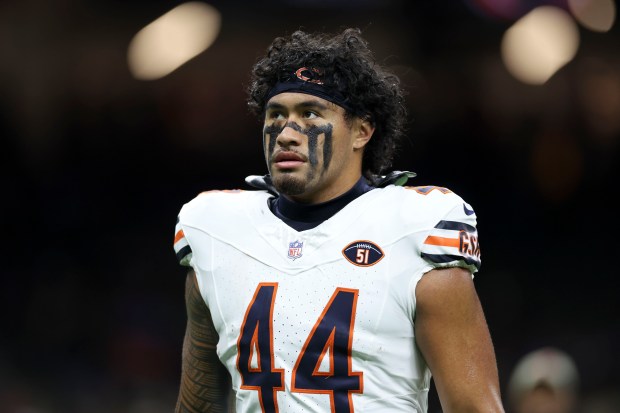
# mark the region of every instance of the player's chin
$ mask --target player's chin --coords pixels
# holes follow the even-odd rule
[[[279,193],[293,196],[303,194],[306,188],[307,181],[293,173],[281,172],[277,172],[272,175],[272,183]]]

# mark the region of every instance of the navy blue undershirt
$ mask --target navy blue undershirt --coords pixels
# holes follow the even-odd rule
[[[282,196],[270,199],[269,207],[272,212],[285,223],[297,231],[302,231],[314,228],[334,215],[352,201],[363,194],[376,188],[369,185],[364,177],[361,177],[351,189],[337,198],[318,204],[301,204]]]

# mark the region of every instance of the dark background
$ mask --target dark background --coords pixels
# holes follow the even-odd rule
[[[500,54],[501,35],[519,17],[541,3],[566,8],[564,1],[512,1],[513,12],[504,16],[480,5],[485,1],[328,0],[212,1],[222,14],[222,31],[212,47],[162,80],[140,82],[131,77],[126,62],[127,47],[135,32],[179,3],[165,1],[27,0],[0,2],[0,157],[2,261],[0,265],[0,412],[171,412],[176,399],[185,319],[183,297],[185,271],[177,265],[172,248],[175,219],[180,207],[201,191],[218,188],[246,188],[243,177],[266,172],[261,153],[260,123],[247,112],[244,98],[250,69],[274,37],[299,29],[336,31],[349,26],[361,27],[379,61],[393,68],[407,89],[411,124],[394,167],[419,173],[411,185],[435,184],[453,189],[477,209],[484,267],[474,279],[494,338],[503,392],[515,363],[527,352],[546,346],[559,347],[573,358],[579,370],[581,412],[613,412],[620,403],[620,332],[616,260],[620,245],[617,233],[620,124],[620,32],[617,24],[605,34],[579,28],[581,43],[576,58],[540,87],[519,83],[505,69]],[[431,413],[440,411],[435,395],[431,397]]]

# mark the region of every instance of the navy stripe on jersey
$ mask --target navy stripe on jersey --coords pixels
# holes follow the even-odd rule
[[[475,266],[478,270],[481,265],[480,261],[467,256],[444,254],[433,254],[421,253],[422,257],[432,262],[439,264],[444,264],[456,261],[464,261],[466,264]]]
[[[473,233],[478,232],[474,226],[464,223],[456,221],[448,221],[442,220],[434,227],[437,229],[454,230],[458,231],[462,230]]]
[[[191,247],[188,245],[186,245],[177,252],[176,255],[178,261],[181,262],[188,254],[192,253]]]

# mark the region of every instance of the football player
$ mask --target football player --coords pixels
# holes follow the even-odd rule
[[[426,412],[432,372],[444,412],[502,412],[496,363],[490,335],[472,279],[481,264],[475,213],[472,207],[449,189],[433,186],[403,187],[414,174],[407,172],[387,172],[407,117],[398,78],[376,63],[358,29],[348,29],[337,35],[298,33],[276,39],[254,67],[248,104],[263,120],[264,155],[269,174],[249,177],[246,182],[259,190],[209,191],[183,206],[178,218],[174,246],[180,263],[191,268],[186,280],[187,326],[182,358],[182,373],[177,412],[385,412]]]

